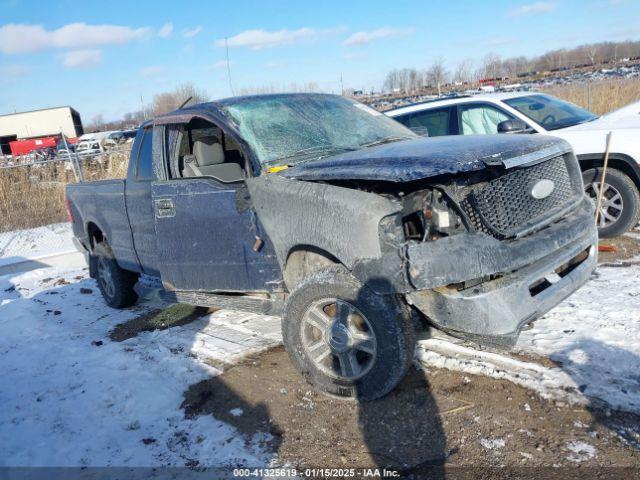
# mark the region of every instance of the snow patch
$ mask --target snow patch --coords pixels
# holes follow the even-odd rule
[[[77,251],[72,242],[73,233],[70,223],[58,223],[31,229],[19,230],[0,233],[0,266],[8,265],[22,261],[26,259],[35,260],[52,255],[75,252]]]
[[[581,441],[575,441],[565,444],[566,449],[573,453],[567,456],[568,460],[575,463],[580,463],[591,459],[595,457],[597,451],[595,447],[591,445]]]
[[[482,446],[486,449],[490,450],[502,448],[506,445],[504,439],[500,438],[481,438],[479,441]]]
[[[106,306],[85,269],[58,269],[48,268],[0,278],[0,324],[0,406],[0,444],[2,448],[1,466],[183,466],[197,461],[201,466],[268,465],[274,458],[265,444],[271,438],[266,432],[247,439],[230,425],[208,415],[187,420],[181,407],[185,391],[193,384],[219,374],[220,370],[205,363],[222,364],[279,342],[274,317],[254,316],[221,311],[189,324],[161,331],[146,332],[122,342],[111,341],[108,334],[116,325],[128,321],[158,306],[146,300],[127,310],[115,310]],[[94,294],[80,294],[82,288],[93,290]],[[244,400],[238,398],[238,409]]]

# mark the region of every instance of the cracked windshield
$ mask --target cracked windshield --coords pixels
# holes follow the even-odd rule
[[[262,164],[268,167],[290,165],[364,147],[419,137],[408,129],[371,108],[349,99],[325,95],[275,95],[273,96],[249,97],[230,100],[225,105],[226,112],[238,126],[241,134],[249,144]]]

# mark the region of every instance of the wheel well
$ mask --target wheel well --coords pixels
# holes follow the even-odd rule
[[[628,176],[640,191],[640,166],[629,156],[622,154],[611,153],[609,159],[608,164],[608,168],[613,168],[620,171]],[[593,168],[602,167],[604,163],[604,154],[594,155],[581,156],[578,158],[581,170],[582,172]]]
[[[87,226],[87,232],[91,248],[92,249],[97,243],[101,243],[104,239],[104,235],[100,228],[94,223],[90,222]]]
[[[300,245],[290,249],[283,273],[285,284],[290,292],[307,276],[314,271],[327,266],[341,263],[337,258],[328,252],[313,246],[307,245]]]

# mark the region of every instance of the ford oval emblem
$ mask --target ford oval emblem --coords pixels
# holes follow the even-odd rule
[[[543,179],[535,183],[532,188],[530,193],[533,198],[540,200],[546,198],[554,191],[555,185],[553,181],[547,179]]]

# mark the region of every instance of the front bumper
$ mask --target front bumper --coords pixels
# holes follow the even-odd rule
[[[409,279],[416,290],[405,294],[407,301],[419,310],[436,326],[453,335],[493,345],[513,346],[524,325],[540,317],[571,294],[588,280],[597,263],[597,235],[591,202],[585,199],[578,208],[563,220],[525,238],[506,242],[500,242],[486,235],[464,234],[433,242],[408,246]],[[467,288],[454,288],[453,284],[487,277],[494,278]]]

